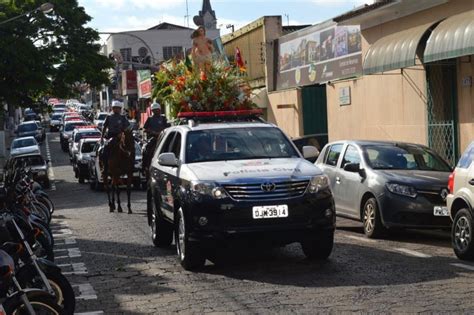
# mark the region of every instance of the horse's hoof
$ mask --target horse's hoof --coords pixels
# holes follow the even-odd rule
[[[111,212],[109,213],[111,213],[115,212],[114,211],[113,207],[112,209],[111,207],[109,211]]]
[[[132,214],[133,212],[130,210],[128,210],[128,214]]]
[[[118,210],[119,213],[122,213],[123,211],[121,207],[119,207]]]

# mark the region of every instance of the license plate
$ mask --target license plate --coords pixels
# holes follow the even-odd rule
[[[274,206],[256,206],[252,208],[253,219],[278,218],[281,218],[288,217],[288,206],[286,205],[276,205]]]
[[[449,216],[449,214],[448,207],[444,206],[435,206],[433,212],[434,216]]]

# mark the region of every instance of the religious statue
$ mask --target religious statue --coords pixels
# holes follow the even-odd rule
[[[210,69],[212,61],[213,45],[212,41],[206,37],[206,31],[203,26],[199,26],[197,30],[192,33],[191,37],[193,40],[192,57],[194,65],[202,72],[206,72]]]

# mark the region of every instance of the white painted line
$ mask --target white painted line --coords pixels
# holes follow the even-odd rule
[[[460,263],[453,263],[450,265],[457,267],[465,269],[472,271],[474,271],[474,267],[473,265],[469,265]]]
[[[75,245],[77,244],[76,240],[73,238],[66,238],[64,239],[55,241],[55,246],[60,246]]]
[[[80,252],[79,248],[65,248],[63,249],[54,249],[53,251],[54,253],[65,252],[71,253],[76,252]]]
[[[47,158],[49,160],[48,165],[48,177],[50,181],[51,185],[51,190],[54,191],[57,189],[55,183],[55,178],[53,168],[51,161],[51,156],[48,136],[49,138],[49,133],[47,133],[46,136],[45,143]]]
[[[71,264],[58,264],[58,267],[63,268],[68,267],[72,267],[72,271],[64,272],[62,272],[62,274],[67,275],[72,275],[87,274],[88,272],[88,271],[84,263],[75,263]]]
[[[350,235],[343,235],[344,237],[360,241],[370,243],[375,243],[378,241],[371,239],[369,239],[365,237],[362,237]]]
[[[69,248],[71,249],[67,249],[67,255],[66,255],[55,257],[55,259],[59,259],[74,258],[80,257],[82,256],[80,250],[77,248]]]
[[[416,251],[407,249],[405,248],[395,248],[394,250],[413,256],[421,258],[428,258],[432,257],[432,256]]]
[[[100,315],[105,313],[102,311],[96,311],[94,312],[88,312],[76,313],[73,314],[77,315]]]
[[[71,230],[69,229],[63,229],[55,231],[58,232],[62,232],[60,233],[53,233],[53,237],[61,237],[68,236],[73,234]]]
[[[78,296],[76,296],[76,300],[88,300],[97,299],[97,295],[91,284],[87,283],[83,284],[73,284],[72,287],[77,287],[80,293],[80,295]]]

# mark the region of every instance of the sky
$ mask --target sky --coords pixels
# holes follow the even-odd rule
[[[374,0],[211,0],[211,5],[217,16],[217,23],[222,35],[231,31],[225,26],[234,24],[235,30],[265,15],[281,15],[284,25],[314,24],[334,17],[350,10],[365,3],[372,3]],[[163,22],[187,26],[186,15],[186,0],[78,0],[80,4],[92,18],[89,26],[101,32],[114,32],[146,29]],[[195,28],[193,21],[193,16],[198,14],[202,7],[202,0],[187,0],[189,13],[189,26]],[[103,40],[108,36],[104,35]]]

